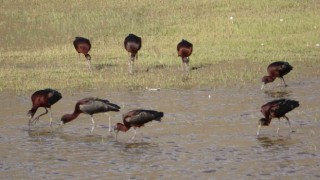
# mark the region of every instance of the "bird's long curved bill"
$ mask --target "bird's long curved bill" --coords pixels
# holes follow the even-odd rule
[[[261,124],[258,125],[257,136],[259,136],[261,128]]]

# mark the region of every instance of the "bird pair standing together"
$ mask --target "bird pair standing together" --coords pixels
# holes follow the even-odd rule
[[[75,119],[82,113],[90,115],[92,123],[91,133],[93,132],[95,124],[93,114],[100,113],[106,113],[112,111],[118,112],[121,108],[119,106],[108,101],[108,100],[96,98],[85,98],[80,100],[76,103],[75,108],[72,114],[66,114],[62,116],[61,120],[61,124],[65,124]],[[57,90],[49,89],[45,89],[43,90],[39,90],[32,94],[31,99],[33,104],[31,109],[28,113],[29,117],[29,125],[34,124],[38,121],[40,117],[48,113],[47,107],[50,112],[50,124],[52,127],[52,119],[51,106],[60,100],[63,96]],[[133,126],[135,133],[132,139],[136,136],[136,128],[140,127],[149,122],[153,120],[160,121],[164,114],[161,112],[150,110],[139,109],[137,110],[133,110],[123,114],[123,124],[118,122],[114,128],[116,132],[116,138],[119,131],[127,132]],[[34,118],[33,117],[39,107],[45,108],[46,112]],[[111,132],[111,124],[110,117],[108,114],[109,118],[109,132]]]
[[[133,75],[134,61],[138,59],[138,51],[141,49],[142,43],[141,37],[137,36],[133,34],[129,34],[124,40],[124,47],[128,52],[130,55],[128,66],[129,66],[129,73]],[[183,67],[182,68],[186,71],[188,71],[189,67],[189,56],[192,54],[193,46],[191,43],[183,39],[182,41],[178,43],[177,47],[178,57],[179,55],[182,59],[182,63]],[[91,48],[91,44],[89,40],[85,38],[81,37],[75,37],[75,39],[73,43],[76,50],[79,54],[79,58],[80,57],[80,53],[84,54],[87,60],[89,69],[91,73],[91,57],[89,54],[89,52]]]
[[[284,99],[280,99],[278,100],[274,100],[265,104],[261,106],[261,113],[265,116],[259,120],[258,125],[257,135],[259,135],[262,126],[268,126],[270,123],[272,118],[278,118],[279,121],[277,130],[277,134],[279,134],[280,124],[280,120],[282,117],[286,119],[289,125],[291,133],[292,131],[291,124],[289,119],[286,115],[286,112],[287,113],[299,106],[299,102],[294,100]],[[281,78],[286,88],[287,85],[284,80],[283,76],[289,73],[293,68],[288,62],[281,61],[277,61],[270,64],[267,69],[268,75],[269,76],[264,76],[262,79],[263,85],[262,83],[261,89],[263,89],[265,85],[266,84],[274,81],[277,77]]]

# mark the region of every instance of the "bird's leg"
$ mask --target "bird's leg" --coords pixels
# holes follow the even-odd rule
[[[45,107],[46,112],[43,113],[38,116],[31,121],[33,124],[37,124],[36,123],[39,119],[40,117],[48,113],[47,107],[46,109]]]
[[[78,59],[80,62],[80,53],[78,53],[79,57],[78,55]]]
[[[92,127],[90,132],[92,133],[95,127],[95,123],[94,120],[93,115],[91,115]]]
[[[189,70],[189,63],[187,61],[185,64],[185,71],[188,72]]]
[[[277,135],[279,136],[280,123],[280,118],[278,119],[279,121],[278,122]]]
[[[132,62],[131,57],[130,57],[128,65],[129,67],[129,74],[132,74]]]
[[[294,132],[292,129],[290,121],[288,117],[284,116],[284,119],[285,117],[289,125],[290,131],[290,132]]]
[[[282,76],[281,78],[283,82],[285,87],[289,86],[285,83],[285,81],[283,77]]]
[[[109,113],[105,113],[108,117],[109,124],[108,125],[109,134],[110,134],[112,130],[111,127],[111,119]]]

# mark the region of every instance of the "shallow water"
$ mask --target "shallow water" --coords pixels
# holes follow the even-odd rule
[[[97,90],[69,94],[62,92],[64,98],[53,106],[53,116],[56,123],[63,114],[73,112],[75,101],[88,96],[95,96],[108,99],[122,107],[120,113],[110,113],[113,124],[120,122],[122,113],[138,108],[153,109],[165,112],[162,123],[152,122],[139,129],[134,141],[129,140],[133,134],[133,130],[123,133],[119,132],[118,141],[107,132],[107,116],[103,114],[94,115],[97,126],[92,134],[90,134],[91,121],[88,115],[80,115],[77,119],[61,128],[55,127],[51,129],[49,125],[49,115],[42,117],[37,125],[28,130],[26,113],[31,107],[30,96],[18,96],[7,93],[0,94],[2,102],[0,106],[1,118],[0,125],[0,175],[1,179],[39,179],[43,178],[54,179],[172,179],[233,179],[237,178],[246,179],[320,179],[320,143],[319,139],[320,121],[320,81],[315,79],[301,82],[288,82],[289,87],[284,89],[274,83],[262,91],[257,87],[252,86],[244,88],[205,90],[170,90],[130,92],[102,92]],[[256,137],[257,121],[262,115],[260,111],[260,106],[268,101],[282,97],[293,99],[300,101],[300,107],[287,114],[290,119],[295,132],[290,134],[287,123],[283,120],[280,127],[280,136],[276,136],[277,120],[273,121],[270,126],[262,128],[260,137]],[[37,114],[44,111],[40,109]]]

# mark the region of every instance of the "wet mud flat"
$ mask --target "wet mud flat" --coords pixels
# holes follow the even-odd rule
[[[320,125],[320,80],[314,79],[301,81],[287,82],[290,87],[284,88],[277,86],[277,81],[261,92],[260,87],[253,86],[237,88],[186,90],[164,89],[158,91],[146,91],[110,92],[94,90],[70,94],[62,92],[64,98],[52,107],[55,123],[59,120],[62,115],[73,111],[76,101],[84,97],[93,96],[105,98],[121,106],[121,111],[117,113],[110,113],[112,123],[121,122],[122,114],[130,110],[138,108],[153,109],[162,111],[166,114],[161,123],[155,122],[150,123],[140,129],[134,141],[130,140],[134,130],[119,134],[117,142],[113,134],[109,135],[107,126],[108,118],[103,114],[95,114],[96,126],[94,133],[90,133],[91,121],[88,115],[80,115],[77,119],[61,128],[49,128],[49,115],[42,117],[37,125],[29,130],[26,113],[31,107],[30,96],[19,96],[5,92],[0,94],[1,99],[0,110],[1,117],[0,124],[0,176],[4,179],[28,179],[53,178],[86,179],[90,178],[129,179],[171,179],[175,178],[194,179],[206,179],[210,178],[225,179],[241,178],[246,179],[320,179],[320,143],[319,139]],[[278,98],[285,98],[294,99],[300,101],[300,107],[287,114],[291,120],[294,133],[289,133],[288,124],[282,119],[280,126],[280,136],[276,136],[277,120],[272,121],[269,127],[263,127],[260,136],[256,137],[257,123],[262,116],[260,109],[260,105]],[[37,113],[45,112],[41,108]]]

